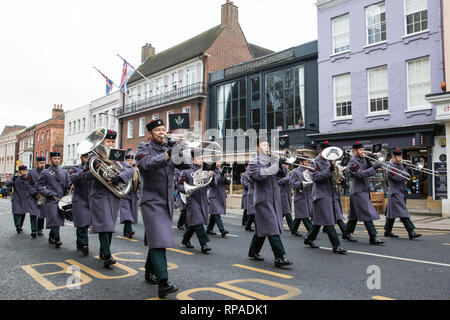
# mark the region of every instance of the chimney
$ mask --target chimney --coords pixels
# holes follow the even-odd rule
[[[155,48],[150,44],[146,43],[142,48],[141,55],[141,63],[142,63],[149,57],[153,57],[155,54]]]
[[[54,104],[54,108],[52,110],[52,120],[54,120],[60,115],[64,113],[63,109],[62,108],[62,104],[60,105]]]
[[[221,26],[224,27],[230,27],[230,28],[239,26],[238,25],[238,7],[233,4],[230,0],[226,0],[226,3],[222,5],[221,14]]]

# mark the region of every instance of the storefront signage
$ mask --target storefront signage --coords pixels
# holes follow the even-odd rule
[[[440,104],[436,105],[436,118],[439,120],[450,120],[450,103],[445,103],[447,104]]]
[[[439,141],[439,145],[442,147],[446,147],[446,138],[441,138]]]
[[[285,51],[275,54],[266,57],[246,63],[241,64],[230,68],[225,69],[225,75],[226,77],[238,74],[247,72],[251,70],[257,69],[267,65],[277,63],[288,59],[292,59],[294,56],[294,49],[290,49]]]
[[[438,162],[434,163],[434,170],[439,173],[439,176],[434,177],[434,190],[435,200],[438,200],[447,199],[448,195],[447,194],[447,163],[445,162]]]

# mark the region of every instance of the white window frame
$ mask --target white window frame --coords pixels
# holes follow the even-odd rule
[[[72,132],[71,126],[71,122],[69,122],[68,125],[68,135],[71,135],[71,130]]]
[[[174,114],[174,110],[169,110],[171,111],[167,111],[166,114],[166,129],[170,128],[169,127],[169,115]]]
[[[159,118],[159,114],[153,114],[152,116],[152,120],[158,120]]]
[[[384,1],[371,5],[367,6],[365,9],[365,13],[366,33],[366,45],[368,46],[375,45],[386,42],[387,38],[387,28],[386,13],[385,2]],[[368,23],[368,11],[373,7],[378,7],[382,5],[384,7],[384,11],[385,17],[384,23],[386,27],[386,39],[382,40],[381,37],[381,33],[382,35],[381,28],[382,22],[377,23],[369,26]],[[381,32],[380,36],[380,41],[371,43],[369,41],[369,27],[376,27],[376,26],[380,27],[380,32]]]
[[[407,88],[407,112],[411,111],[424,110],[430,109],[432,108],[430,103],[425,100],[425,94],[430,94],[431,92],[431,63],[429,55],[424,57],[422,57],[413,59],[406,61],[406,75],[407,84],[406,82]],[[417,106],[411,106],[410,95],[410,79],[409,64],[416,61],[420,60],[424,60],[425,59],[429,60],[428,61],[428,73],[429,71],[428,77],[429,81],[428,82],[429,90],[427,90],[428,92],[424,94],[424,96],[423,105]],[[421,74],[420,78],[423,79],[423,77]]]
[[[93,115],[93,129],[95,130],[97,127],[97,116],[95,115]]]
[[[109,110],[105,111],[105,126],[108,130],[109,126]]]
[[[82,121],[82,128],[83,132],[86,131],[86,118],[83,118]]]
[[[127,139],[132,139],[133,137],[133,120],[128,120],[127,123]]]
[[[68,147],[67,151],[68,159],[72,159],[70,158],[71,152],[71,145],[70,144],[66,146]]]
[[[341,74],[333,76],[332,80],[333,82],[333,101],[334,119],[337,120],[345,120],[352,119],[353,117],[353,104],[352,107],[352,113],[351,115],[341,116],[338,117],[337,114],[337,108],[336,103],[337,105],[336,98],[336,78],[345,76],[349,76],[350,78],[350,103],[352,103],[352,92],[351,88],[352,84],[351,73],[343,73],[345,74]]]
[[[191,111],[191,106],[186,106],[188,107],[183,107],[183,113],[189,113],[190,115]]]
[[[340,16],[332,18],[331,20],[332,42],[332,55],[336,55],[341,54],[347,52],[349,52],[351,47],[350,28],[350,15],[351,14],[347,13]],[[348,21],[348,32],[346,33],[339,34],[339,36],[344,36],[342,35],[348,34],[348,49],[338,52],[336,52],[336,50],[335,43],[336,45],[335,37],[336,39],[335,30],[335,22],[339,19],[344,19],[342,18],[347,17]]]
[[[77,132],[81,132],[81,120],[79,120],[81,119],[77,120]]]
[[[406,13],[407,6],[407,2],[412,0],[403,0],[404,9],[403,14],[404,32],[404,36],[402,37],[407,37],[412,36],[416,34],[418,34],[429,31],[429,24],[428,5],[427,0],[423,0],[426,2],[427,18],[427,27],[426,29],[408,34],[407,25],[407,11]],[[416,13],[418,12],[422,12],[420,11],[416,11]]]
[[[139,137],[144,137],[145,135],[145,130],[146,126],[145,121],[146,118],[145,117],[141,117],[140,119],[139,117]]]
[[[383,65],[385,66],[380,66],[372,68],[367,69],[367,83],[368,103],[368,114],[371,115],[389,114],[389,83],[388,70],[387,65]],[[386,77],[385,81],[381,81],[386,83],[386,97],[388,100],[388,108],[387,110],[377,111],[371,111],[371,92],[375,90],[371,90],[370,72],[380,70],[384,69],[386,70]]]
[[[196,65],[194,64],[185,68],[185,86],[187,86],[195,84],[197,81],[197,72]]]
[[[173,91],[178,89],[179,88],[178,79],[178,71],[176,71],[171,73],[170,82],[170,90],[168,91]]]
[[[154,96],[156,96],[164,93],[164,81],[163,77],[158,77],[160,78],[155,79]]]

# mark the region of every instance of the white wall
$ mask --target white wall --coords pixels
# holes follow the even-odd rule
[[[90,106],[89,104],[82,107],[72,110],[66,112],[65,119],[64,142],[64,153],[63,166],[71,166],[80,163],[79,156],[76,151],[76,148],[79,143],[81,143],[90,132]],[[83,118],[85,122],[85,124],[83,128]],[[78,129],[78,121],[81,123]],[[74,128],[74,122],[75,124],[75,131]],[[70,144],[70,150],[68,149]]]

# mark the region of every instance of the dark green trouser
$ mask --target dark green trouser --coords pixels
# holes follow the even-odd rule
[[[133,231],[132,224],[132,222],[127,220],[128,221],[124,221],[124,231],[123,229],[124,235],[125,235]]]
[[[364,224],[368,232],[369,236],[374,237],[377,235],[377,232],[375,227],[372,221],[364,221]],[[345,228],[347,234],[351,234],[354,232],[358,221],[356,220],[349,220],[347,223],[346,228],[346,230]]]
[[[30,214],[30,219],[31,231],[33,232],[37,232],[38,230],[38,226],[37,217],[35,216],[31,216]]]
[[[84,227],[82,227],[76,228],[76,233],[77,241],[76,239],[77,248],[80,248],[81,246],[88,245],[88,226]]]
[[[303,222],[304,225],[308,232],[312,227],[312,223],[310,219],[308,218],[303,218],[301,219],[295,219],[293,223],[292,230],[293,233],[297,232],[301,222]]]
[[[210,241],[205,230],[203,225],[197,225],[195,226],[188,226],[183,236],[183,242],[187,243],[191,238],[194,233],[196,233],[198,238],[201,245],[205,245],[206,244]]]
[[[344,221],[342,220],[337,220],[337,223],[341,232],[343,235],[346,234],[346,225]]]
[[[163,249],[149,249],[146,262],[145,267],[146,272],[150,272],[156,276],[158,282],[160,282],[168,279],[167,262],[166,253],[166,249],[162,248]]]
[[[13,214],[14,223],[16,228],[22,228],[25,218],[25,215],[15,214]]]
[[[333,247],[334,248],[340,245],[340,241],[335,229],[334,225],[330,226],[324,226],[325,229],[329,238],[329,240]],[[308,231],[307,238],[310,240],[314,241],[319,233],[320,229],[321,226],[317,225],[313,225],[309,232]]]
[[[42,231],[44,228],[44,226],[45,218],[38,218],[38,231]]]
[[[247,219],[246,226],[247,229],[250,229],[255,219],[255,215],[249,215]]]
[[[100,232],[99,235],[100,247],[100,251],[105,257],[107,260],[110,256],[111,258],[111,253],[110,248],[112,237],[112,233],[110,232]]]
[[[182,210],[180,215],[179,218],[177,225],[177,227],[181,227],[185,225],[186,223],[186,209]]]
[[[269,241],[275,258],[283,258],[286,253],[280,237],[279,235],[276,235],[272,236],[268,236]],[[264,243],[266,237],[257,237],[256,232],[251,242],[250,248],[249,251],[249,255],[258,254],[261,250]]]
[[[245,226],[248,218],[247,211],[247,209],[244,209],[242,220],[242,225]]]
[[[408,233],[410,233],[415,229],[415,225],[412,222],[410,218],[400,218],[400,219]],[[387,232],[392,232],[393,226],[394,226],[395,218],[389,219],[387,217],[386,222],[384,229]]]
[[[220,215],[210,215],[210,218],[209,223],[207,227],[207,230],[212,232],[214,228],[214,227],[216,223],[218,227],[220,232],[224,231],[224,228],[222,220]]]
[[[286,218],[287,224],[290,230],[292,230],[293,226],[292,214],[290,213],[286,213],[282,215]]]
[[[53,227],[50,230],[50,232],[49,236],[56,240],[59,240],[60,238],[60,227]]]

